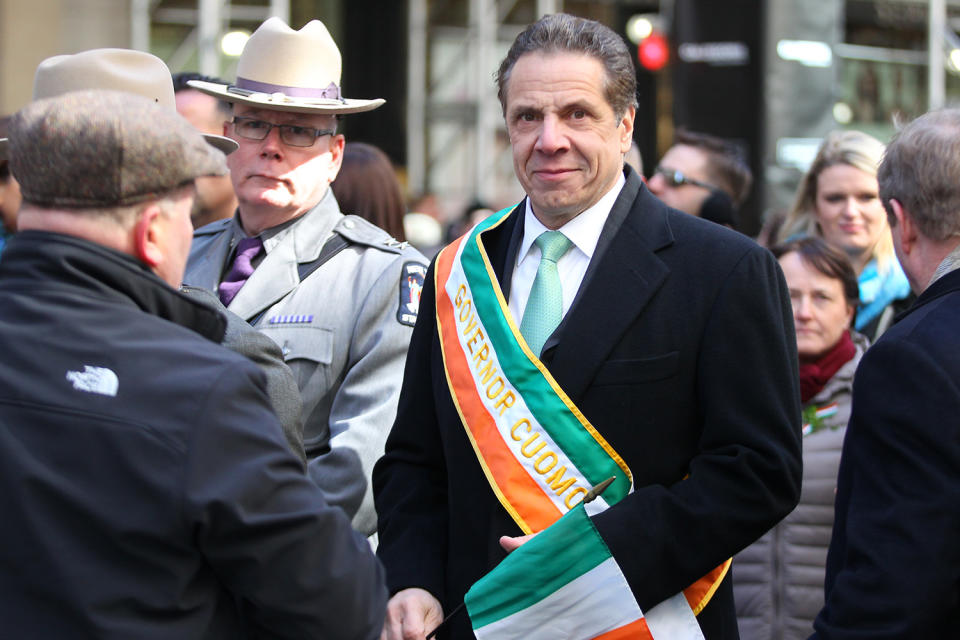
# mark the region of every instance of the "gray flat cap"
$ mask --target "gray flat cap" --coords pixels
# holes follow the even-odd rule
[[[223,153],[210,146],[188,122],[176,113],[140,96],[121,92],[97,90],[73,92],[31,103],[12,116],[8,154],[11,171],[18,180],[25,201],[48,208],[92,208],[130,205],[152,199],[203,176],[226,175],[228,171]]]

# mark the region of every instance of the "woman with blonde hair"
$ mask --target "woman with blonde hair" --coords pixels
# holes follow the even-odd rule
[[[895,314],[909,304],[911,297],[909,284],[895,256],[886,214],[878,195],[877,171],[885,146],[873,137],[858,131],[835,131],[826,136],[811,166],[800,182],[794,203],[777,237],[781,242],[804,235],[820,236],[847,254],[857,274],[860,293],[855,329],[875,341],[891,323]]]

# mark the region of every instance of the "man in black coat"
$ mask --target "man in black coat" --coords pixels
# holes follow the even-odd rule
[[[0,265],[0,483],[0,614],[4,636],[22,638],[376,638],[381,630],[386,598],[382,567],[341,510],[329,506],[286,443],[266,395],[264,373],[249,360],[220,346],[227,320],[215,310],[176,290],[183,276],[192,235],[190,217],[197,176],[226,174],[225,158],[176,113],[140,96],[108,91],[79,91],[34,102],[13,116],[11,139],[2,144],[24,193],[18,233],[10,242]]]
[[[689,586],[758,537],[794,507],[800,493],[800,414],[795,343],[787,287],[770,254],[736,233],[663,206],[622,161],[632,137],[635,102],[634,67],[621,37],[599,24],[564,15],[545,17],[518,37],[499,71],[500,95],[513,148],[515,170],[528,196],[505,220],[480,236],[509,310],[530,348],[571,400],[632,469],[634,492],[592,519],[644,612]],[[385,637],[422,637],[463,601],[465,591],[523,541],[521,530],[495,496],[451,398],[436,324],[436,262],[428,275],[409,353],[397,420],[373,476],[380,534],[379,556],[386,566],[391,595]],[[556,263],[563,289],[564,318],[539,349],[524,329],[539,258],[535,240],[545,228],[563,232],[573,245]],[[697,618],[703,638],[733,638],[737,635],[731,588],[727,577]],[[439,637],[472,638],[468,616],[457,614]]]
[[[824,607],[815,621],[813,639],[954,638],[960,633],[960,390],[960,110],[952,109],[927,114],[905,126],[888,146],[878,173],[880,196],[888,213],[896,254],[918,299],[862,358],[854,381],[852,413],[844,443],[838,480],[833,535],[827,558]]]

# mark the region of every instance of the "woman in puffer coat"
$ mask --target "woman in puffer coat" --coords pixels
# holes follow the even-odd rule
[[[835,488],[843,440],[850,413],[854,372],[869,342],[851,329],[859,299],[857,277],[846,255],[817,237],[805,237],[773,248],[786,278],[792,301],[800,365],[801,395],[803,410],[803,472],[801,500],[795,510],[773,529],[734,558],[732,573],[740,636],[745,640],[777,640],[806,639],[812,632],[812,622],[824,604],[824,578],[826,558],[833,525]]]

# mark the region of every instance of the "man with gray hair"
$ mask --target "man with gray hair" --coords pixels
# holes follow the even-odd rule
[[[340,510],[327,505],[320,490],[305,476],[303,464],[287,447],[265,391],[265,375],[248,360],[220,346],[227,322],[219,312],[178,292],[193,234],[190,216],[197,177],[227,173],[225,157],[173,111],[140,96],[110,91],[77,91],[31,103],[13,117],[10,139],[1,144],[24,194],[17,235],[10,240],[0,266],[0,509],[0,618],[9,637],[223,638],[375,638],[380,631],[386,597],[381,567]]]
[[[853,391],[853,408],[843,449],[837,485],[836,512],[826,570],[825,605],[814,624],[814,638],[833,639],[874,638],[955,638],[960,627],[960,418],[960,205],[960,110],[950,109],[925,114],[904,127],[888,146],[878,172],[880,198],[886,208],[897,256],[918,299],[866,353],[858,368]]]
[[[420,316],[411,341],[397,419],[373,476],[380,533],[379,555],[386,565],[391,593],[385,638],[421,638],[452,614],[440,638],[566,638],[622,637],[678,640],[737,637],[728,558],[759,537],[797,504],[800,475],[800,415],[796,352],[787,287],[773,257],[736,232],[671,209],[652,196],[623,158],[631,143],[636,105],[635,68],[623,38],[599,23],[562,14],[545,17],[518,35],[496,76],[516,173],[528,197],[517,206],[493,215],[439,254],[426,279]],[[462,602],[470,616],[455,613]]]

